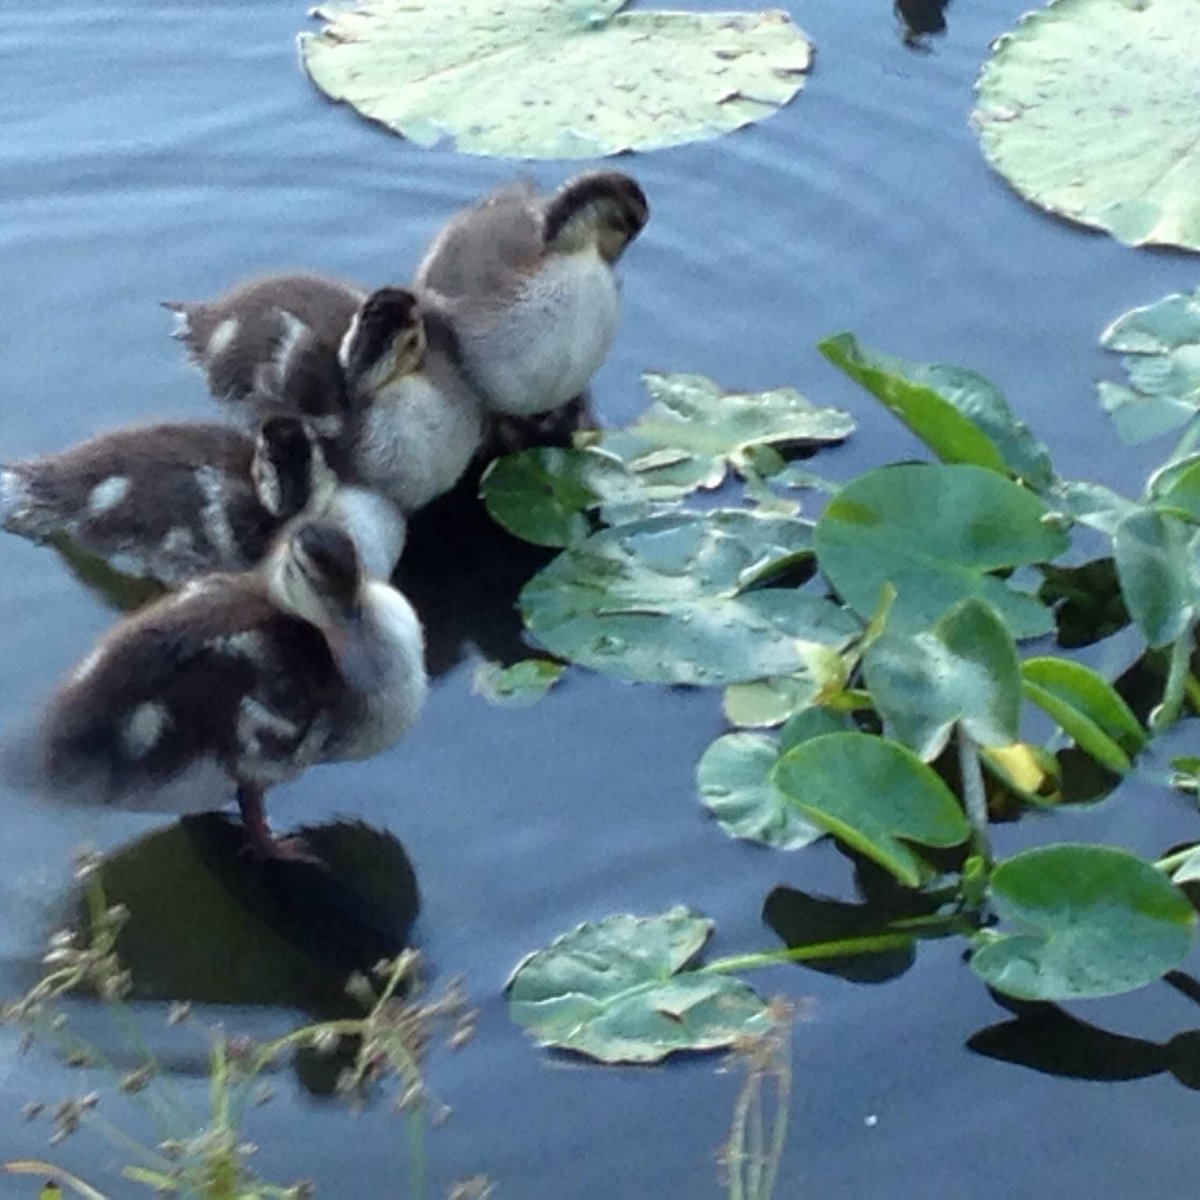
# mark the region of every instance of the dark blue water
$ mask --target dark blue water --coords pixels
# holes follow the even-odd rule
[[[1060,473],[1133,488],[1157,452],[1122,448],[1094,399],[1093,379],[1112,368],[1096,348],[1098,331],[1123,309],[1196,284],[1188,256],[1134,251],[1034,212],[986,169],[968,124],[972,79],[991,39],[1014,24],[1023,0],[955,0],[947,34],[927,55],[904,48],[886,2],[789,5],[819,49],[806,91],[777,118],[721,141],[627,160],[652,200],[653,221],[625,259],[625,325],[594,390],[602,419],[622,423],[644,404],[637,377],[646,369],[704,372],[732,389],[790,385],[860,415],[860,433],[813,466],[841,479],[916,448],[813,348],[820,336],[845,328],[894,353],[969,365],[994,379],[1052,449]],[[717,696],[630,687],[579,672],[533,709],[494,709],[470,693],[477,644],[512,646],[517,633],[504,587],[430,583],[425,610],[443,669],[423,721],[402,746],[369,764],[316,770],[271,801],[279,826],[358,815],[402,840],[419,875],[425,907],[416,932],[436,982],[459,973],[482,1013],[477,1041],[459,1054],[434,1053],[428,1080],[456,1115],[426,1142],[434,1196],[452,1180],[483,1171],[513,1200],[719,1196],[713,1153],[726,1132],[736,1083],[707,1058],[652,1071],[590,1069],[538,1053],[506,1019],[500,989],[519,957],[581,920],[687,902],[717,920],[716,954],[771,946],[759,909],[775,883],[850,896],[851,868],[830,846],[787,857],[731,842],[701,814],[692,784],[695,761],[722,727]],[[211,416],[199,378],[185,367],[156,300],[203,296],[255,271],[305,266],[373,283],[404,278],[445,215],[514,172],[515,164],[416,150],[321,100],[297,67],[293,37],[306,24],[305,5],[257,0],[46,2],[6,13],[0,33],[0,282],[0,454],[23,457],[135,419]],[[796,1099],[779,1197],[1121,1195],[1133,1177],[1147,1196],[1173,1194],[1192,1165],[1193,1094],[1174,1079],[1164,1042],[1200,1024],[1197,1006],[1166,985],[1075,1011],[1089,1022],[1145,1040],[1144,1077],[1114,1084],[1067,1080],[971,1052],[966,1039],[1006,1019],[948,942],[925,945],[907,974],[874,988],[794,967],[759,974],[761,988],[815,1001],[794,1039]],[[9,783],[0,790],[0,995],[20,989],[70,887],[69,852],[85,840],[108,852],[166,825],[163,817],[50,809]],[[18,744],[54,682],[113,620],[51,552],[0,539],[0,726],[9,749]],[[404,1196],[408,1153],[402,1124],[381,1105],[354,1117],[281,1074],[277,1099],[249,1121],[268,1178],[315,1177],[325,1196]],[[1097,810],[1000,830],[1000,851],[1035,841],[1091,836],[1152,854],[1194,833],[1194,813],[1148,778],[1129,782]],[[0,1034],[0,1159],[44,1153],[45,1126],[22,1123],[20,1105],[107,1084],[102,1072],[71,1072],[41,1048],[20,1059],[8,1031]],[[86,1133],[53,1150],[54,1158],[122,1197],[121,1153]],[[203,1106],[202,1040],[158,1031],[185,1095]],[[292,1011],[234,1006],[211,1011],[232,1030],[287,1027]],[[169,870],[161,877],[165,921],[182,920],[193,899]],[[31,1196],[36,1187],[0,1178],[0,1196]],[[552,184],[569,168],[542,164],[533,173]],[[130,1112],[106,1095],[114,1121]]]

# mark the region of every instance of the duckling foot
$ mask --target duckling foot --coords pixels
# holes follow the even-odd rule
[[[237,799],[247,841],[246,851],[260,860],[281,860],[323,865],[320,859],[311,853],[303,839],[296,837],[277,839],[271,832],[266,819],[263,803],[263,792],[261,787],[243,783],[238,786]]]

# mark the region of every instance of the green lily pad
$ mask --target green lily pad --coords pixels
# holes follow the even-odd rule
[[[332,99],[349,103],[359,112],[426,148],[452,137],[459,152],[531,158],[592,158],[633,150],[649,150],[715,137],[771,115],[796,95],[811,61],[811,49],[803,34],[780,12],[693,13],[644,10],[622,13],[626,0],[512,0],[499,7],[491,0],[360,0],[353,8],[321,7],[314,14],[326,23],[320,33],[300,35],[301,58],[313,82]]]
[[[515,707],[533,704],[558,682],[565,668],[563,663],[545,659],[526,659],[508,666],[491,662],[480,663],[474,675],[473,690],[494,704]]]
[[[1179,964],[1192,945],[1197,915],[1185,896],[1155,867],[1125,850],[1093,845],[1054,845],[1023,852],[996,867],[991,880],[991,902],[998,916],[1018,928],[1012,933],[986,935],[970,960],[972,968],[991,986],[1007,994],[1031,1000],[1063,1000],[1104,996],[1132,990],[1154,981]]]
[[[903,464],[871,472],[854,480],[829,502],[816,529],[815,545],[821,567],[843,600],[865,617],[876,610],[884,584],[892,583],[897,593],[888,620],[892,632],[916,632],[934,623],[952,605],[973,595],[991,602],[1018,639],[1038,636],[1053,629],[1053,615],[1039,600],[1010,586],[991,572],[1026,564],[1050,561],[1067,548],[1066,534],[1046,519],[1046,506],[1031,492],[991,471],[974,465]]]
[[[824,836],[824,831],[803,818],[776,790],[770,782],[770,775],[781,753],[777,739],[754,733],[734,733],[720,737],[710,745],[697,766],[697,785],[704,805],[731,836],[786,850],[801,848]]]
[[[1135,503],[1102,485],[1083,481],[1058,481],[1044,497],[1054,508],[1070,519],[1111,537],[1120,521],[1138,507]]]
[[[1147,482],[1146,489],[1147,498],[1155,508],[1184,516],[1194,522],[1200,523],[1200,453],[1194,453],[1183,458],[1168,463],[1153,473]]]
[[[800,521],[733,510],[656,516],[600,532],[565,550],[524,587],[519,601],[529,633],[551,654],[633,681],[718,686],[805,671],[814,645],[843,649],[860,629],[857,620],[830,601],[792,587],[757,586],[780,566],[808,556],[812,528]]]
[[[1068,660],[1044,657],[1027,660],[1021,667],[1025,695],[1046,712],[1079,746],[1109,770],[1122,775],[1130,769],[1130,756],[1144,748],[1148,735],[1125,702],[1108,681],[1090,668]]]
[[[1101,335],[1101,345],[1123,355],[1122,362],[1128,377],[1128,385],[1104,381],[1098,385],[1102,405],[1113,417],[1119,434],[1126,442],[1137,443],[1174,431],[1192,419],[1200,409],[1200,291],[1189,294],[1173,294],[1147,306],[1136,308],[1120,316]]]
[[[1008,629],[990,605],[976,598],[954,606],[931,630],[905,637],[883,635],[867,652],[864,659],[866,681],[876,707],[885,720],[885,732],[915,752],[923,761],[932,761],[942,753],[956,725],[961,724],[977,743],[986,746],[1008,745],[1018,740],[1021,685],[1016,648]]]
[[[854,430],[854,421],[844,411],[815,407],[792,387],[754,393],[725,392],[704,376],[650,374],[642,377],[652,402],[650,408],[625,430],[603,435],[603,449],[617,456],[642,479],[655,498],[675,498],[700,488],[715,488],[725,481],[730,470],[752,478],[775,474],[786,465],[779,451],[806,449],[842,441]]]
[[[944,782],[924,763],[903,746],[873,735],[851,732],[820,735],[786,752],[772,774],[773,783],[806,818],[881,865],[905,885],[916,888],[937,874],[907,843],[938,847],[958,846],[969,836],[970,829],[959,803]]]
[[[1197,554],[1200,549],[1200,536],[1178,519],[1149,509],[1136,511],[1121,522],[1114,536],[1114,556],[1124,601],[1133,620],[1140,626],[1149,646],[1158,647],[1173,643],[1196,616],[1199,599],[1197,589]]]
[[[509,1011],[514,1021],[534,1035],[539,1045],[570,1050],[607,1063],[652,1063],[678,1051],[703,1051],[727,1047],[740,1037],[766,1032],[771,1022],[765,1002],[747,985],[727,975],[684,970],[702,948],[713,930],[712,922],[681,906],[655,916],[640,918],[623,914],[578,926],[520,963],[507,983]]]
[[[997,41],[977,83],[978,105],[973,116],[986,157],[1020,194],[1043,208],[1081,224],[1103,229],[1128,244],[1165,244],[1200,250],[1200,115],[1193,81],[1200,42],[1194,0],[1054,0],[1043,9],[1023,18],[1017,29]]]
[[[647,515],[650,504],[645,490],[638,479],[616,457],[594,448],[576,449],[536,447],[494,460],[481,479],[480,494],[491,516],[502,526],[522,539],[543,546],[562,547],[585,538],[592,530],[591,514],[606,506],[611,512],[610,524]]]
[[[1054,475],[1047,449],[1013,413],[1001,392],[983,376],[966,369],[943,363],[926,364],[911,362],[862,347],[852,333],[843,333],[825,339],[817,345],[822,354],[876,397],[945,463],[970,463],[1004,474],[1012,473],[1040,492],[1051,485]]]
[[[821,703],[825,693],[838,693],[844,688],[849,668],[843,655],[831,646],[813,644],[796,647],[805,663],[800,673],[791,675],[729,685],[724,691],[723,710],[728,721],[735,726],[767,728],[778,726],[795,714],[815,704]]]

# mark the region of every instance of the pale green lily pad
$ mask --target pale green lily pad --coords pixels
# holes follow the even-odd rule
[[[565,550],[522,589],[520,604],[528,632],[551,654],[633,681],[718,686],[804,671],[816,645],[842,650],[861,629],[854,617],[825,598],[791,587],[757,586],[777,569],[810,556],[811,526],[791,518],[767,517],[735,509],[701,513],[666,514],[601,531]]]
[[[730,976],[684,970],[702,948],[713,930],[712,922],[681,906],[655,916],[641,918],[623,914],[578,926],[520,963],[507,983],[509,1011],[514,1021],[533,1034],[539,1045],[570,1050],[607,1063],[654,1063],[678,1051],[705,1051],[727,1047],[740,1037],[765,1033],[772,1023],[765,1003],[749,986]]]
[[[1114,556],[1123,599],[1132,618],[1141,628],[1150,647],[1164,646],[1176,640],[1200,611],[1200,535],[1178,518],[1148,509],[1134,511],[1119,524],[1114,537]]]
[[[956,725],[960,725],[982,746],[1002,746],[1018,741],[1021,685],[1017,654],[1011,634],[994,609],[984,601],[972,598],[954,607],[930,630],[904,637],[884,635],[868,650],[864,658],[865,678],[877,709],[884,719],[886,732],[928,762],[942,753]]]
[[[505,667],[499,663],[485,662],[478,665],[473,680],[473,690],[492,703],[503,706],[518,707],[533,704],[558,682],[565,668],[565,664],[547,659],[526,659]]]
[[[799,92],[812,57],[809,42],[782,12],[691,13],[643,9],[621,13],[625,0],[511,0],[500,6],[493,0],[360,0],[356,7],[320,7],[314,14],[327,23],[319,33],[300,35],[301,60],[314,82],[326,94],[424,147],[452,138],[460,152],[531,158],[592,158],[633,150],[649,150],[715,137],[771,115]]]
[[[1192,945],[1197,915],[1184,895],[1153,865],[1125,850],[1095,845],[1054,845],[1026,851],[998,865],[990,882],[991,903],[1000,919],[1016,926],[1014,933],[985,932],[969,963],[991,986],[1010,995],[1033,1000],[1065,1000],[1113,995],[1146,985],[1178,966]]]
[[[780,756],[780,742],[775,738],[753,733],[735,733],[721,736],[709,746],[697,766],[697,786],[704,804],[726,831],[735,837],[786,850],[802,848],[823,836],[824,831],[805,819],[772,785],[769,776]]]
[[[670,499],[701,488],[715,488],[725,481],[730,470],[752,479],[780,472],[786,464],[779,453],[843,441],[855,429],[852,417],[836,409],[815,407],[794,388],[782,388],[754,393],[724,392],[707,377],[692,375],[650,374],[642,378],[651,399],[651,407],[625,430],[603,435],[603,449],[619,458],[642,479],[655,499]]]
[[[971,465],[904,464],[870,472],[851,482],[829,502],[816,529],[815,544],[821,568],[842,598],[861,615],[872,615],[888,583],[897,593],[888,620],[892,632],[915,632],[936,622],[951,605],[975,595],[997,608],[1017,639],[1038,636],[1053,629],[1052,613],[1039,600],[1014,588],[991,572],[1053,559],[1067,548],[1066,534],[1047,518],[1046,505],[1028,490],[987,469]]]
[[[795,714],[819,702],[827,692],[839,692],[844,688],[849,668],[842,654],[832,647],[814,643],[807,646],[797,645],[797,651],[805,662],[802,670],[796,674],[729,685],[723,695],[723,711],[730,724],[745,728],[768,728],[780,725]]]
[[[1055,0],[1046,7],[1023,18],[1017,29],[999,40],[980,74],[974,119],[986,157],[1020,194],[1045,209],[1088,226],[1097,227],[1130,244],[1165,244],[1200,250],[1200,112],[1194,83],[1200,50],[1200,29],[1194,0]]]
[[[1101,335],[1101,345],[1122,355],[1129,385],[1105,381],[1098,384],[1102,406],[1112,415],[1119,434],[1126,442],[1137,443],[1174,431],[1195,417],[1200,408],[1200,291],[1189,294],[1173,294],[1147,306],[1136,308],[1119,317]]]

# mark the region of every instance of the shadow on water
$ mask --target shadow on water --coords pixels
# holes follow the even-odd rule
[[[902,35],[904,43],[912,49],[930,50],[928,39],[932,36],[943,35],[947,30],[945,12],[950,0],[895,0],[894,11],[902,24]]]

